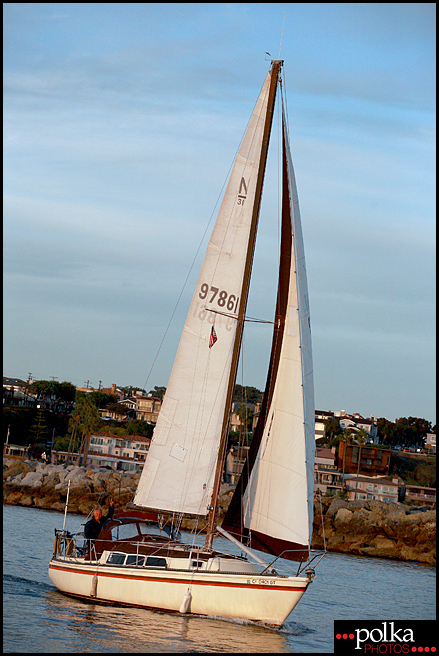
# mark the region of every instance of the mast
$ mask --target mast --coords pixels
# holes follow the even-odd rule
[[[238,322],[233,349],[231,366],[222,426],[222,433],[216,467],[213,490],[206,537],[205,548],[211,549],[215,530],[218,507],[218,501],[222,478],[226,448],[228,437],[230,418],[230,412],[232,403],[241,346],[245,317],[255,246],[263,187],[275,102],[278,81],[283,60],[272,61],[271,78],[262,145],[259,163],[255,197],[253,207],[251,228],[250,232],[244,274],[238,314]]]
[[[283,175],[281,252],[277,304],[270,364],[261,412],[250,450],[239,481],[223,522],[222,527],[245,544],[251,535],[252,548],[291,560],[301,560],[307,557],[312,532],[314,452],[315,448],[314,425],[314,404],[310,320],[304,251],[299,208],[285,117],[283,110]]]

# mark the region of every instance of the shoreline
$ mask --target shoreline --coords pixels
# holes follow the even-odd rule
[[[400,503],[387,503],[379,501],[347,501],[335,496],[318,498],[314,503],[314,515],[312,548],[354,555],[367,556],[436,565],[436,510],[406,506]],[[114,498],[118,513],[128,509],[127,505],[132,503],[141,473],[118,471],[102,468],[44,464],[34,461],[3,458],[3,503],[64,512],[69,480],[70,486],[68,512],[86,516],[99,505],[107,507],[109,496]],[[233,490],[232,486],[223,485],[219,501],[219,525],[227,509]],[[198,530],[202,530],[207,521],[185,519],[180,528],[190,530],[198,523]]]

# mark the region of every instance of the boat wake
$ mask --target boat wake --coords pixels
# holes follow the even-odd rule
[[[14,594],[19,596],[46,592],[53,589],[53,586],[46,583],[6,574],[3,577],[4,594]]]
[[[314,633],[316,631],[301,623],[290,621],[285,622],[281,627],[276,627],[272,625],[257,621],[255,621],[239,618],[224,617],[211,615],[199,615],[191,614],[190,617],[210,618],[209,619],[222,621],[237,625],[253,626],[262,628],[279,634],[286,635],[302,636],[310,633]]]

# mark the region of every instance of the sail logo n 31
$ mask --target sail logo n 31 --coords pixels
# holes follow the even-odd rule
[[[247,186],[243,176],[241,179],[239,190],[238,192],[237,203],[239,205],[243,205],[245,200],[247,196]]]

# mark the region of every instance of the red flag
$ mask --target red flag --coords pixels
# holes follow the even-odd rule
[[[209,348],[210,348],[214,345],[217,340],[217,336],[213,326],[212,326],[210,338],[209,343]]]

